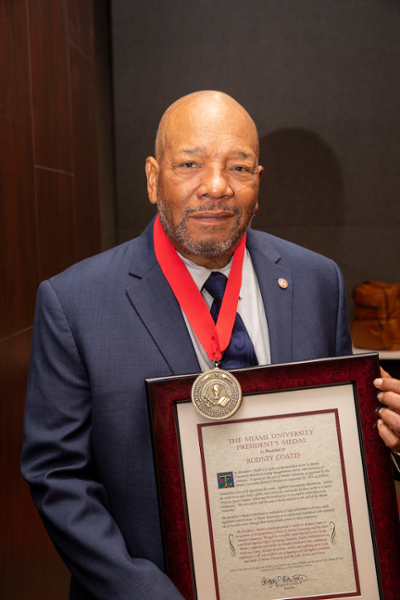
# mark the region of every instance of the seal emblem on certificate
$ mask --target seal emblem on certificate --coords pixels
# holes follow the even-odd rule
[[[211,420],[223,420],[227,419],[236,413],[240,406],[242,401],[242,392],[241,387],[237,379],[228,371],[216,367],[200,374],[193,383],[191,395],[193,404],[199,414]]]

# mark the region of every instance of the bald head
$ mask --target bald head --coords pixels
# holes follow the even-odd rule
[[[244,128],[257,156],[259,146],[257,129],[253,120],[245,109],[230,96],[222,92],[206,90],[192,93],[179,99],[168,108],[162,117],[157,132],[155,146],[155,156],[157,161],[161,163],[165,150],[177,133],[181,133],[196,120],[200,121],[203,127],[213,127],[217,124],[225,126],[226,131]]]

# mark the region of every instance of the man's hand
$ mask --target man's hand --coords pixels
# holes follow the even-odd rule
[[[394,452],[400,452],[400,381],[391,377],[388,373],[381,368],[381,379],[376,379],[374,382],[375,387],[379,390],[378,399],[384,406],[379,410],[378,429],[380,435],[385,444]]]

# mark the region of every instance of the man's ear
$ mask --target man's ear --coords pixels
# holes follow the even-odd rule
[[[153,204],[157,204],[157,196],[159,171],[160,167],[159,164],[155,158],[150,156],[146,160],[145,169],[147,180],[147,188],[149,200]]]
[[[264,170],[264,169],[260,164],[258,167],[258,173],[259,181],[261,180]],[[257,212],[259,207],[259,205],[258,200],[255,206],[255,212]]]

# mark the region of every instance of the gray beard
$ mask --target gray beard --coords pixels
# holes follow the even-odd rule
[[[243,211],[239,208],[220,203],[216,204],[203,205],[197,208],[187,208],[178,226],[174,226],[171,210],[169,204],[162,198],[158,196],[157,208],[160,221],[162,226],[170,241],[190,254],[207,258],[214,258],[222,256],[229,251],[232,247],[236,247],[254,217],[255,210],[249,211],[247,227],[242,231],[240,231],[240,224],[242,219]],[[226,210],[236,213],[236,223],[229,238],[223,242],[216,239],[209,238],[208,240],[196,242],[191,239],[187,227],[187,219],[190,214],[204,212],[211,212],[217,210]],[[212,228],[207,227],[207,231],[220,230],[219,225]]]

